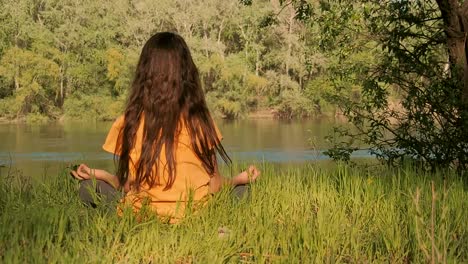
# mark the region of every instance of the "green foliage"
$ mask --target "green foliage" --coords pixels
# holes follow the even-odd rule
[[[266,87],[267,82],[264,78],[251,74],[245,64],[245,59],[241,56],[232,55],[224,58],[214,53],[207,61],[200,64],[200,72],[204,82],[208,103],[213,111],[223,117],[229,119],[237,118],[245,114],[249,107],[253,107],[254,96],[260,93]]]
[[[305,92],[306,96],[310,99],[311,103],[312,110],[315,115],[319,115],[325,112],[333,113],[335,111],[327,110],[323,110],[329,108],[327,109],[333,108],[329,101],[334,101],[328,98],[332,97],[335,94],[334,85],[332,81],[322,77],[322,78],[319,77],[309,82],[306,88],[305,87]]]
[[[353,146],[354,141],[354,137],[349,137],[347,130],[341,127],[334,127],[332,133],[326,136],[326,141],[332,146],[327,150],[323,153],[328,156],[335,161],[349,163],[351,160],[351,154],[355,151],[359,149]]]
[[[1,113],[0,117],[3,117],[8,119],[12,119],[16,118],[17,114],[17,111],[18,107],[14,104],[16,104],[16,100],[13,98],[7,98],[3,99],[0,99],[0,113]]]
[[[64,104],[71,99],[75,108],[82,109],[76,101],[84,95],[124,97],[130,86],[140,50],[145,41],[156,31],[168,30],[178,32],[187,40],[201,75],[210,106],[218,115],[230,118],[237,118],[257,109],[283,109],[284,116],[289,118],[311,114],[305,103],[310,100],[304,90],[309,81],[332,73],[319,70],[325,68],[325,60],[316,60],[310,63],[311,58],[320,57],[318,52],[308,47],[318,46],[318,37],[308,33],[307,24],[302,21],[310,17],[315,7],[309,1],[273,2],[263,0],[243,2],[246,6],[236,1],[225,3],[213,0],[191,1],[153,1],[145,0],[134,3],[126,1],[101,1],[95,2],[19,0],[15,2],[3,0],[0,15],[2,22],[0,33],[0,100],[16,99],[13,110],[1,110],[0,116],[8,118],[21,118],[33,112],[55,119],[64,113],[70,118],[77,118],[88,113],[66,110]],[[93,116],[101,116],[105,109],[94,109],[97,105],[92,107]],[[283,76],[274,83],[269,80],[271,76]],[[280,80],[287,79],[288,85]],[[317,92],[316,97],[323,93]]]
[[[107,72],[106,76],[109,81],[113,82],[114,86],[111,92],[114,96],[120,95],[126,92],[131,85],[132,78],[131,73],[135,72],[134,68],[137,63],[137,58],[131,58],[120,50],[116,48],[111,48],[106,51],[107,68]]]
[[[360,138],[365,144],[370,146],[374,154],[390,163],[400,163],[410,159],[424,164],[431,169],[454,166],[463,171],[468,165],[468,144],[466,135],[468,124],[465,120],[466,104],[463,99],[463,83],[454,66],[448,74],[448,55],[446,51],[447,36],[442,31],[444,27],[437,4],[433,1],[392,1],[382,10],[380,1],[366,1],[363,12],[368,30],[375,37],[384,52],[378,64],[363,70],[364,75],[355,79],[362,83],[362,95],[357,101],[341,95],[341,104],[345,114],[356,126],[359,132],[353,136]],[[398,89],[399,100],[391,100],[392,89]]]
[[[75,263],[103,262],[108,263],[132,262],[175,263],[237,263],[241,262],[296,263],[359,262],[380,263],[425,263],[441,259],[449,263],[466,263],[468,258],[467,194],[462,180],[451,172],[439,172],[435,174],[420,173],[410,169],[391,169],[376,166],[360,167],[338,166],[328,169],[315,165],[307,165],[282,168],[269,164],[261,166],[262,178],[251,186],[251,195],[245,200],[239,200],[231,196],[227,188],[213,197],[204,208],[175,225],[166,224],[150,213],[137,215],[127,212],[120,216],[106,210],[102,203],[95,209],[84,207],[78,199],[77,184],[65,172],[59,175],[47,175],[34,179],[17,174],[1,175],[0,180],[0,247],[1,262],[44,263],[58,262]],[[432,191],[431,178],[436,179]],[[239,169],[241,164],[236,164],[234,170]],[[431,255],[432,246],[437,254]],[[226,173],[229,168],[221,168]]]
[[[113,120],[123,112],[125,100],[122,96],[117,98],[108,96],[98,96],[94,95],[92,96],[80,94],[75,94],[75,96],[66,99],[64,105],[64,114],[66,119],[74,119],[92,121],[108,121]]]
[[[29,113],[36,113],[50,115],[52,114],[51,108],[54,106],[50,101],[50,95],[55,93],[56,80],[59,73],[59,68],[57,64],[48,58],[39,55],[33,52],[13,47],[4,53],[0,61],[0,76],[3,76],[7,82],[14,83],[14,90],[5,93],[12,93],[16,96],[12,111],[16,112],[16,116],[20,117]]]
[[[290,119],[295,116],[300,117],[307,117],[312,115],[313,110],[313,106],[312,102],[303,96],[299,89],[293,88],[294,89],[286,90],[282,91],[279,97],[280,102],[276,109],[279,116],[285,118]]]
[[[319,70],[329,73],[309,82],[306,93],[317,105],[322,97],[340,106],[345,116],[357,127],[358,133],[349,131],[346,135],[354,141],[361,140],[378,157],[392,164],[412,159],[423,164],[432,169],[454,166],[463,171],[468,167],[468,144],[466,135],[468,131],[468,64],[466,57],[468,45],[459,39],[466,35],[468,4],[464,1],[384,1],[364,0],[357,3],[353,1],[312,1],[313,16],[307,20],[311,36],[305,40],[309,43],[319,43],[318,47],[312,48],[306,52],[306,65],[313,66],[313,56],[323,53],[328,60]],[[336,146],[328,152],[338,159],[348,159],[353,149],[352,142],[348,141]],[[298,13],[302,10],[294,5],[303,1],[280,2],[284,8],[292,4]],[[317,89],[318,83],[324,83],[324,89]],[[310,76],[312,72],[310,68],[305,68]]]
[[[26,115],[26,122],[29,123],[45,123],[49,121],[49,117],[41,114],[39,113],[30,113]]]

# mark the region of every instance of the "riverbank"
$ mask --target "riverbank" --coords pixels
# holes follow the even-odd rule
[[[20,174],[8,175],[0,180],[0,228],[0,259],[5,263],[87,263],[91,262],[110,263],[326,263],[334,262],[359,263],[367,262],[414,263],[428,262],[432,259],[454,263],[468,262],[468,228],[466,222],[468,218],[468,197],[465,184],[452,172],[429,174],[415,171],[411,168],[389,170],[379,166],[364,166],[353,167],[339,166],[325,168],[312,164],[282,168],[269,164],[262,164],[262,178],[252,186],[251,196],[245,200],[238,201],[223,192],[215,196],[206,207],[176,225],[165,224],[150,215],[142,220],[130,214],[119,217],[112,213],[106,213],[102,208],[90,209],[82,206],[77,200],[76,193],[77,183],[67,176],[65,172],[59,175],[44,175],[39,182]],[[237,164],[232,169],[236,170],[244,165]]]
[[[103,122],[112,121],[116,119],[119,115],[112,116],[108,116],[104,118],[99,118],[91,119],[88,117],[79,118],[81,117],[69,117],[64,114],[55,119],[52,119],[42,116],[35,115],[31,117],[22,117],[18,118],[10,119],[4,117],[0,117],[0,124],[13,124],[36,123],[58,122],[61,123],[71,121],[90,121]],[[250,112],[236,119],[266,119],[287,120],[287,118],[280,117],[276,109],[274,108],[267,108]],[[345,121],[346,119],[342,114],[338,113],[323,113],[319,115],[315,115],[307,117],[294,117],[291,119],[316,119],[325,118],[336,119],[341,121]],[[223,116],[215,116],[224,120]]]

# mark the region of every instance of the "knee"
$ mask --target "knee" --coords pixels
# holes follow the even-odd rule
[[[238,198],[243,198],[249,196],[250,191],[250,187],[249,184],[244,184],[246,185],[239,185],[235,186],[233,190],[232,191],[233,195]]]
[[[93,207],[96,207],[96,194],[97,196],[96,189],[96,182],[92,180],[82,180],[80,183],[79,192],[79,196],[82,202]]]
[[[120,197],[119,192],[109,184],[103,181],[99,180],[84,180],[80,182],[79,195],[82,202],[95,208],[98,203],[111,203],[118,200]]]

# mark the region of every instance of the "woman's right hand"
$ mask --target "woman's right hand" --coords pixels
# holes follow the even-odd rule
[[[104,170],[100,169],[94,169],[90,168],[85,164],[80,164],[76,171],[72,170],[71,173],[76,179],[81,180],[86,180],[95,178],[97,180],[105,181],[117,189],[121,187],[119,179],[114,175]],[[125,190],[128,192],[129,188],[128,184],[124,186]]]
[[[260,174],[260,172],[254,165],[250,165],[248,169],[242,172],[235,177],[234,176],[233,181],[234,185],[241,185],[250,183],[256,181],[256,180]]]
[[[85,164],[80,164],[76,171],[72,170],[71,173],[76,179],[81,180],[91,179],[92,177],[91,168],[90,168]]]

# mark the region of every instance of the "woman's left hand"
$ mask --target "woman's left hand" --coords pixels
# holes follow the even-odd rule
[[[235,185],[241,185],[251,183],[255,181],[257,181],[256,180],[260,174],[260,172],[254,165],[250,165],[248,169],[247,170],[242,172],[233,179],[234,186]]]

